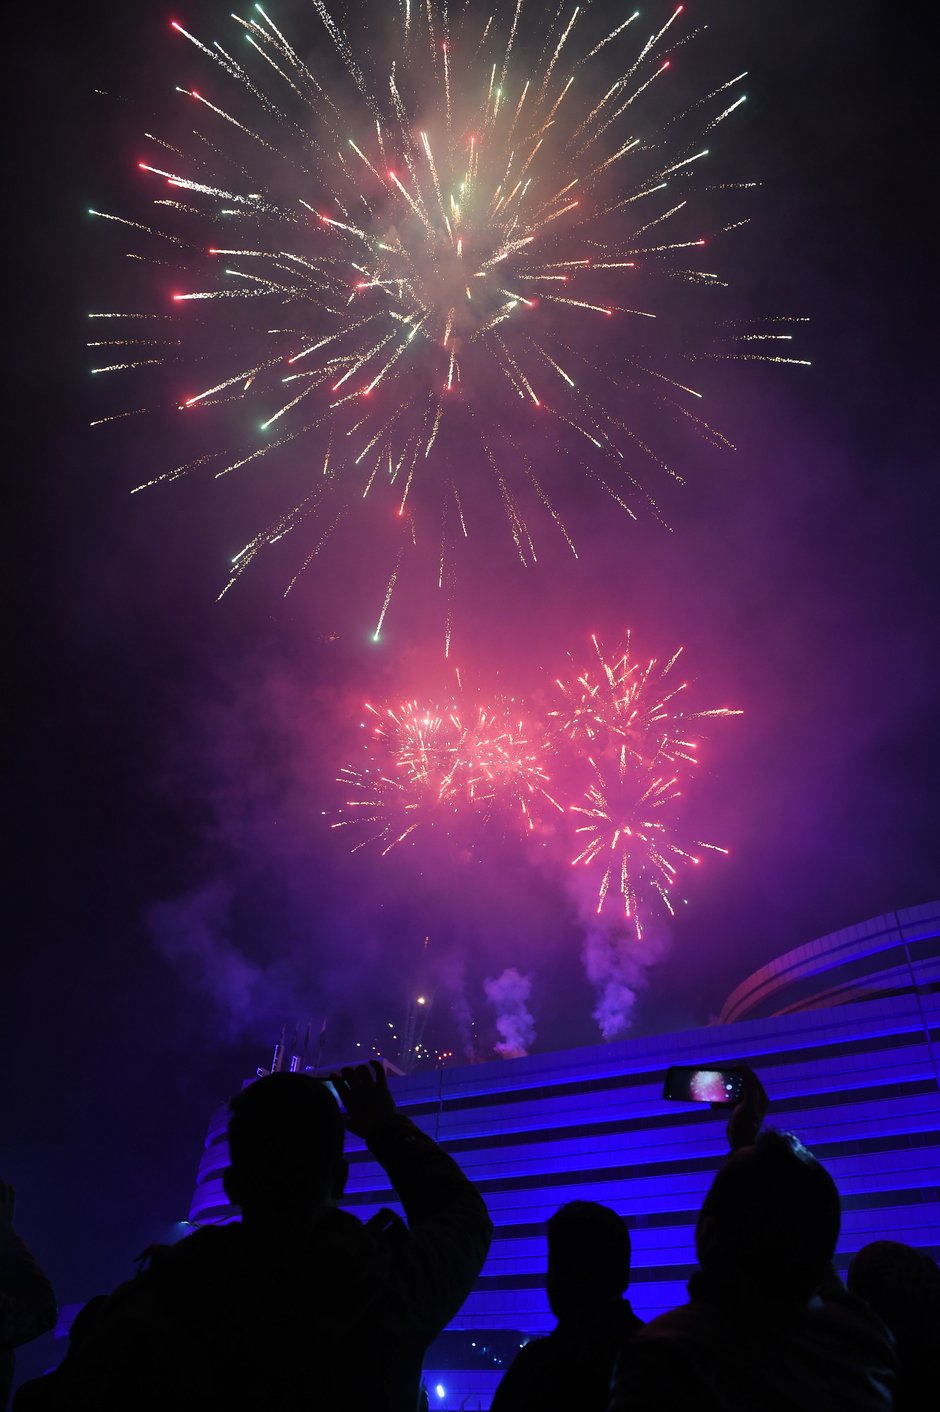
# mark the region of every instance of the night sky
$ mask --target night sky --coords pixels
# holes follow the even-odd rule
[[[527,856],[513,837],[491,839],[475,853],[438,842],[383,860],[365,850],[352,858],[324,817],[338,806],[335,770],[357,750],[361,704],[430,686],[440,669],[440,635],[415,588],[402,589],[378,646],[369,641],[377,595],[367,552],[341,589],[342,562],[281,598],[293,562],[272,555],[215,604],[230,556],[279,505],[257,479],[223,488],[198,478],[131,498],[141,467],[173,463],[138,425],[111,438],[92,432],[85,315],[116,287],[89,204],[117,210],[130,191],[143,103],[163,110],[180,58],[161,7],[101,2],[93,11],[44,8],[8,72],[18,91],[17,182],[5,295],[16,311],[7,360],[8,515],[9,887],[0,1001],[5,1059],[1,1173],[20,1189],[20,1223],[67,1301],[79,1300],[129,1274],[129,1258],[185,1215],[209,1111],[268,1055],[282,1023],[328,1020],[327,1055],[344,1059],[402,1017],[412,983],[436,990],[432,1038],[457,1049],[472,1018],[483,1058],[496,1038],[482,982],[511,966],[531,976],[536,1050],[597,1042],[581,957],[583,929],[566,877]],[[696,0],[733,72],[749,68],[747,111],[727,138],[739,169],[763,183],[735,257],[739,311],[810,315],[800,350],[813,368],[720,367],[707,373],[710,415],[739,449],[723,457],[692,447],[686,488],[664,500],[672,532],[568,506],[588,549],[577,564],[552,551],[530,571],[514,563],[499,527],[477,547],[457,596],[455,658],[520,690],[599,634],[612,645],[629,625],[646,654],[663,656],[683,642],[699,702],[741,705],[745,717],[710,731],[700,801],[702,828],[733,850],[697,874],[636,1005],[634,1033],[706,1023],[739,979],[773,956],[834,929],[937,896],[937,869],[935,391],[926,313],[935,243],[924,127],[929,83],[918,36],[896,32],[888,6],[838,0],[780,5]],[[172,13],[204,30],[228,9],[195,0]],[[125,120],[92,96],[96,86],[129,96]]]

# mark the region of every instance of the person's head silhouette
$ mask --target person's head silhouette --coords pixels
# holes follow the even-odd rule
[[[914,1406],[914,1389],[933,1389],[929,1396],[935,1400],[940,1383],[940,1351],[937,1336],[940,1331],[940,1267],[929,1252],[892,1240],[879,1240],[869,1244],[856,1253],[848,1267],[847,1284],[850,1292],[865,1300],[890,1329],[896,1342],[906,1389]]]
[[[223,1178],[226,1193],[232,1203],[241,1207],[245,1221],[290,1219],[325,1206],[343,1192],[348,1168],[343,1155],[344,1129],[340,1107],[325,1083],[305,1074],[278,1072],[252,1083],[231,1101],[228,1133],[230,1165]]]
[[[558,1320],[574,1315],[588,1317],[594,1309],[620,1299],[629,1282],[631,1249],[629,1233],[623,1219],[608,1207],[591,1201],[573,1201],[561,1207],[548,1221],[548,1262],[547,1291],[550,1307]]]
[[[711,1278],[714,1288],[734,1297],[756,1296],[786,1302],[806,1300],[825,1277],[832,1259],[840,1227],[840,1204],[837,1189],[828,1172],[792,1134],[767,1131],[753,1145],[736,1150],[715,1177],[701,1210],[695,1235],[701,1269]]]

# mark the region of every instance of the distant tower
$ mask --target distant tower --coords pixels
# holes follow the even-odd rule
[[[405,1073],[410,1072],[422,1056],[422,1040],[433,1003],[433,997],[423,993],[412,997],[409,1001],[403,1026],[399,1059],[400,1066]]]
[[[433,1003],[433,993],[423,988],[422,973],[426,973],[426,967],[421,963],[418,968],[419,978],[415,983],[408,1001],[404,1020],[400,1028],[401,1037],[398,1058],[399,1065],[405,1073],[411,1072],[424,1055],[422,1045],[424,1033]],[[426,935],[423,939],[421,949],[422,963],[430,945],[430,938]]]

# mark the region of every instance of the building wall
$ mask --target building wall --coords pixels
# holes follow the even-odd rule
[[[546,1332],[553,1323],[544,1292],[545,1222],[560,1204],[576,1198],[603,1201],[627,1218],[634,1248],[630,1298],[639,1316],[647,1320],[685,1300],[685,1283],[694,1268],[694,1224],[703,1196],[726,1151],[723,1120],[709,1109],[662,1100],[663,1073],[671,1063],[748,1061],[761,1075],[772,1104],[767,1124],[796,1132],[829,1168],[841,1192],[844,1212],[837,1262],[843,1272],[853,1252],[877,1237],[895,1238],[940,1255],[940,993],[902,994],[871,1001],[525,1058],[417,1074],[392,1081],[398,1105],[451,1152],[485,1195],[496,1227],[494,1243],[478,1284],[451,1326],[455,1330],[518,1330],[528,1335]],[[219,1176],[225,1165],[224,1111],[212,1122],[190,1216],[196,1222],[231,1216]],[[357,1140],[352,1140],[350,1180],[344,1205],[364,1219],[396,1201],[383,1173]],[[428,1372],[432,1407],[486,1406],[500,1370]]]
[[[719,1016],[719,1024],[846,1003],[904,992],[915,986],[921,989],[940,986],[940,902],[933,902],[879,916],[825,936],[779,956],[742,981],[727,999]]]

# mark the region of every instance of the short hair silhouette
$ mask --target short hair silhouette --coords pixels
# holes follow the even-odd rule
[[[595,1202],[578,1200],[563,1205],[547,1222],[548,1246],[547,1293],[552,1310],[558,1319],[583,1307],[619,1299],[629,1283],[631,1249],[630,1236],[623,1218],[610,1208]]]
[[[325,1083],[306,1074],[277,1072],[257,1080],[241,1091],[230,1103],[228,1133],[230,1167],[224,1179],[229,1198],[241,1206],[273,1198],[316,1201],[328,1199],[336,1184],[338,1172],[343,1168],[343,1119],[338,1103]]]
[[[840,1226],[840,1203],[836,1185],[827,1171],[793,1134],[766,1131],[754,1145],[735,1151],[717,1174],[703,1204],[697,1227],[697,1245],[701,1267],[721,1286],[738,1295],[754,1294],[782,1301],[798,1301],[809,1297],[825,1276],[833,1256]]]
[[[898,1407],[936,1406],[937,1389],[940,1385],[940,1349],[937,1342],[940,1329],[940,1268],[929,1252],[892,1240],[879,1240],[869,1244],[856,1253],[848,1267],[847,1284],[850,1292],[864,1299],[894,1334],[901,1364],[902,1382],[898,1398]]]

